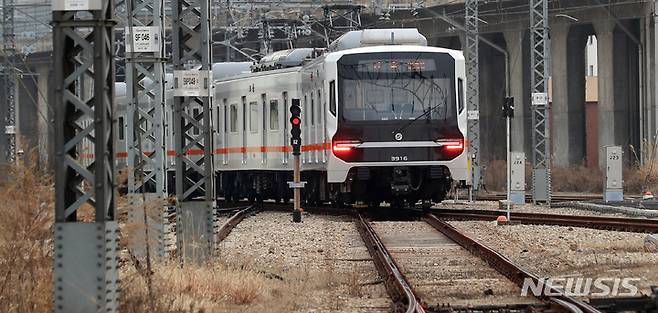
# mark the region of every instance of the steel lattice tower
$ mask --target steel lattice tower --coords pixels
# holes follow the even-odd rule
[[[551,180],[550,139],[548,96],[548,61],[550,57],[550,45],[548,41],[548,0],[530,0],[530,24],[531,66],[532,100],[532,153],[533,159],[532,186],[533,202],[545,202],[550,203],[551,197]]]
[[[115,204],[115,153],[113,137],[115,64],[114,57],[114,0],[98,0],[85,2],[58,1],[53,3],[53,71],[55,119],[55,162],[56,196],[54,237],[54,312],[116,312],[118,307],[118,228]],[[78,210],[89,205],[94,213],[91,221],[78,221]],[[90,81],[89,88],[80,88],[80,84],[84,80]],[[88,143],[92,148],[87,152],[81,148]]]
[[[180,256],[200,260],[207,258],[212,254],[214,247],[213,217],[215,197],[211,123],[213,80],[211,67],[210,16],[209,0],[181,0],[176,2],[173,11],[173,21],[172,38],[174,77],[174,126],[176,158],[176,194],[178,203],[177,210],[177,245]]]
[[[4,94],[6,106],[5,124],[5,128],[4,132],[7,137],[6,156],[6,160],[11,163],[16,162],[17,143],[17,139],[15,91],[16,86],[15,82],[16,78],[14,67],[12,65],[15,55],[14,8],[14,0],[2,0],[3,21],[2,19],[4,61],[3,72]]]
[[[166,179],[165,116],[164,112],[165,106],[164,39],[164,0],[126,0],[128,27],[126,33],[126,74],[128,107],[127,112],[127,144],[128,158],[127,162],[128,174],[128,196],[130,204],[129,217],[133,223],[144,223],[144,212],[148,212],[148,230],[137,228],[133,236],[131,251],[142,258],[146,256],[143,238],[148,234],[150,248],[158,258],[164,258],[164,216],[167,196]]]
[[[469,151],[471,159],[471,173],[473,190],[478,191],[480,183],[480,134],[479,111],[479,37],[478,23],[479,21],[478,12],[478,0],[465,0],[466,56],[466,97],[468,122],[467,135],[469,143]]]

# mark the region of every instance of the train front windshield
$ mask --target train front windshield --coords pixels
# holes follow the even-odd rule
[[[338,61],[339,93],[339,111],[342,120],[349,123],[384,121],[394,121],[425,120],[456,125],[455,95],[454,90],[454,59],[447,54],[418,52],[393,52],[391,53],[374,53],[345,55]]]

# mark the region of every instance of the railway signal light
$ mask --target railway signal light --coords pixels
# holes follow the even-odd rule
[[[301,145],[301,123],[302,121],[300,116],[301,112],[300,103],[300,99],[292,99],[290,108],[291,118],[290,116],[291,130],[291,144],[293,151],[293,155],[300,155]]]
[[[507,97],[504,99],[503,108],[503,117],[508,118],[513,118],[514,116],[514,98],[512,97]]]

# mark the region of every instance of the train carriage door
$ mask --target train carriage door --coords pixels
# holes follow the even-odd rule
[[[247,157],[246,147],[247,139],[247,133],[246,129],[247,121],[247,107],[246,98],[244,95],[242,98],[242,112],[241,110],[242,118],[242,150],[242,163],[246,165]]]
[[[314,144],[317,142],[315,124],[315,97],[314,92],[312,89],[310,92],[310,115],[309,140],[309,144]],[[310,158],[309,162],[313,162],[313,161],[317,163],[317,152],[314,148],[310,152]]]
[[[321,133],[323,128],[322,127],[323,116],[322,113],[323,109],[322,102],[322,97],[320,87],[318,87],[317,94],[317,99],[316,112],[317,120],[315,124],[315,141],[316,145],[315,156],[316,156],[315,160],[316,164],[320,162],[320,155],[323,154],[322,150],[318,149],[322,147],[320,140],[322,137]]]
[[[288,98],[288,94],[285,90],[282,94],[283,104],[282,113],[283,111],[283,117],[282,121],[283,129],[283,153],[282,158],[283,156],[283,164],[287,164],[289,155],[288,153],[288,149],[285,148],[290,145],[288,126],[289,122],[288,121],[289,103]]]
[[[320,104],[320,119],[321,121],[319,129],[320,129],[320,153],[322,157],[322,163],[326,163],[326,152],[325,147],[326,141],[326,110],[327,104],[325,96],[324,98],[325,92],[324,83],[323,81],[321,88],[318,92]]]
[[[261,163],[266,163],[267,155],[267,137],[268,133],[267,128],[267,107],[266,94],[262,94],[261,96],[262,104],[262,137],[261,146],[262,158]]]
[[[226,97],[223,101],[222,113],[218,113],[218,118],[224,117],[223,118],[222,131],[223,131],[221,135],[222,141],[222,162],[225,166],[228,162],[228,156],[227,149],[228,133],[227,135],[228,130],[227,117],[228,105]]]

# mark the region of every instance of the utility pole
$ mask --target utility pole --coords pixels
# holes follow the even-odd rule
[[[550,111],[548,107],[548,78],[549,74],[548,61],[550,57],[550,45],[548,41],[548,0],[530,0],[530,31],[532,106],[532,151],[533,159],[532,182],[533,203],[544,202],[550,204],[551,200],[551,171],[550,132],[549,117]]]
[[[13,163],[17,161],[16,153],[18,149],[17,145],[18,129],[16,122],[16,96],[15,98],[16,87],[15,80],[17,79],[15,70],[13,64],[15,57],[15,41],[14,18],[15,13],[14,6],[14,0],[2,0],[3,12],[2,28],[3,32],[3,44],[4,62],[3,66],[4,72],[4,94],[6,106],[5,124],[5,128],[4,132],[7,138],[6,155],[6,159],[8,163]]]
[[[135,228],[131,235],[130,246],[131,250],[137,257],[156,256],[160,259],[164,258],[164,238],[165,210],[167,195],[166,185],[165,113],[164,32],[164,0],[126,0],[127,24],[125,37],[126,57],[126,74],[128,107],[127,112],[127,152],[129,218],[130,222],[135,225],[144,223],[145,229]],[[147,246],[152,251],[146,251]]]
[[[176,157],[177,237],[178,256],[198,262],[209,259],[214,251],[214,238],[213,221],[215,206],[215,196],[211,124],[212,118],[211,110],[214,83],[212,74],[210,16],[210,0],[181,0],[174,3],[173,10],[173,21],[172,38],[174,77],[174,130]]]
[[[479,111],[479,35],[478,24],[479,20],[478,13],[478,0],[465,0],[466,56],[466,88],[467,118],[468,122],[467,135],[469,142],[469,150],[471,161],[471,171],[472,185],[468,200],[473,201],[473,194],[479,190],[480,180],[480,134]]]
[[[114,25],[114,0],[84,0],[80,1],[52,1],[53,46],[53,72],[55,119],[55,193],[56,197],[54,235],[54,312],[116,312],[118,307],[118,226],[115,205],[116,200],[115,191],[116,184],[114,171],[115,155],[113,130],[114,114]],[[78,210],[85,205],[94,209],[93,221],[80,222],[78,218]],[[80,147],[85,139],[93,145],[93,151],[83,153],[89,162],[83,162]],[[82,93],[82,88],[78,88],[82,78],[87,78],[91,92]]]

